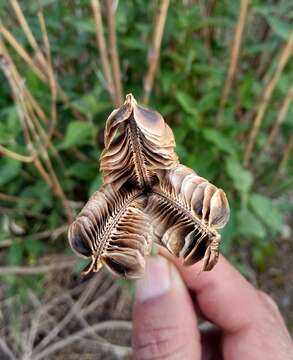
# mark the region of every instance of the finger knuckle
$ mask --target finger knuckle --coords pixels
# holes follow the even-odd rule
[[[145,324],[142,332],[143,336],[135,336],[133,340],[134,360],[154,360],[159,359],[161,360],[166,359],[170,360],[183,359],[184,349],[184,343],[179,339],[184,339],[184,334],[178,330],[178,328],[171,326],[157,326],[154,324]]]

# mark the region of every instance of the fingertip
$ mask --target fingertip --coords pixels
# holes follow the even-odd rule
[[[160,257],[152,257],[147,260],[146,272],[144,277],[137,282],[137,288],[136,299],[133,311],[133,337],[134,359],[138,359],[167,358],[171,355],[177,355],[178,358],[190,358],[199,359],[198,355],[200,351],[199,340],[199,334],[197,330],[195,314],[189,294],[175,266]]]
[[[171,286],[170,279],[171,274],[170,273],[171,269],[168,261],[162,257],[157,256],[155,257],[151,257],[147,259],[144,276],[136,282],[136,300],[142,302],[154,298],[161,296],[169,291]]]

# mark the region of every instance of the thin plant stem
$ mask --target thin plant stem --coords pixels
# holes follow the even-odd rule
[[[33,156],[27,156],[21,155],[10,150],[6,148],[0,144],[0,154],[2,154],[15,160],[22,162],[28,163],[33,162],[35,157]]]
[[[18,1],[16,0],[10,0],[10,3],[13,9],[21,28],[33,50],[34,50],[37,62],[33,61],[31,57],[23,48],[20,44],[6,28],[2,26],[2,33],[5,38],[24,60],[31,68],[42,81],[50,81],[50,72],[52,68],[45,57],[40,49],[34,36],[26,20]],[[64,103],[66,105],[70,108],[73,114],[80,120],[84,120],[80,113],[76,110],[69,100],[67,96],[62,88],[55,78],[56,86],[60,95],[60,97]],[[44,39],[44,32],[43,37]]]
[[[277,115],[275,123],[271,130],[268,138],[262,150],[262,154],[263,153],[271,146],[275,139],[279,131],[281,126],[284,121],[288,111],[291,101],[292,103],[293,97],[293,84],[292,84],[280,108]]]
[[[97,46],[99,50],[100,54],[101,62],[107,90],[112,100],[113,105],[116,106],[115,94],[115,90],[109,60],[107,54],[106,44],[104,36],[102,18],[101,13],[100,4],[99,0],[91,0],[91,4],[93,13],[95,19],[96,33]]]
[[[19,55],[28,65],[36,74],[41,80],[46,81],[46,78],[42,72],[36,65],[32,58],[16,39],[10,31],[2,24],[0,24],[0,31],[4,39],[12,46]]]
[[[48,73],[49,81],[51,92],[51,120],[52,120],[50,133],[51,135],[53,131],[57,121],[57,113],[56,104],[57,94],[58,90],[53,69],[50,44],[46,26],[44,17],[42,9],[40,8],[38,12],[38,17],[43,38],[44,45],[46,50],[47,62],[48,66],[49,65],[48,69]]]
[[[111,329],[111,330],[120,329],[131,331],[132,327],[131,322],[121,320],[117,321],[113,320],[108,321],[100,322],[77,332],[71,335],[64,339],[58,341],[49,346],[41,352],[35,354],[32,358],[32,360],[40,360],[46,358],[50,355],[63,348],[71,344],[85,336],[91,333],[96,332],[105,331]]]
[[[170,1],[168,0],[162,0],[161,3],[154,30],[153,35],[151,46],[149,50],[148,57],[148,68],[147,73],[144,80],[144,93],[143,100],[144,104],[148,104],[150,96],[153,86],[155,78],[159,60],[160,54],[160,49],[162,40],[163,32],[166,20],[169,5]]]
[[[230,62],[227,75],[225,81],[222,96],[220,102],[220,104],[216,122],[218,126],[221,124],[222,120],[223,111],[229,95],[233,81],[235,77],[240,51],[243,35],[244,30],[247,16],[248,8],[251,0],[241,0],[240,6],[240,10],[232,45],[230,58]]]
[[[40,65],[46,67],[47,64],[34,36],[26,20],[22,10],[17,0],[10,0],[10,3],[13,9],[19,23],[31,47],[32,47],[35,52],[38,61],[39,61]]]
[[[53,271],[58,271],[70,268],[72,268],[75,263],[75,259],[66,259],[68,260],[64,260],[52,263],[47,265],[33,266],[1,266],[0,269],[0,274],[3,275],[21,275],[19,276],[37,275],[43,273],[47,273]]]
[[[107,0],[107,11],[108,27],[109,43],[110,55],[113,73],[113,77],[115,89],[115,100],[117,108],[122,105],[123,99],[123,93],[120,67],[118,50],[117,49],[116,29],[115,22],[115,17],[113,4],[113,0]]]
[[[261,99],[260,104],[258,104],[257,109],[256,115],[254,120],[253,125],[249,134],[247,145],[245,150],[244,159],[244,166],[246,167],[249,165],[253,149],[256,141],[257,135],[261,125],[267,108],[273,92],[278,81],[288,61],[292,54],[293,48],[293,31],[292,31],[287,42],[283,48],[279,57],[279,60],[275,71],[269,80],[267,84],[264,89]]]
[[[34,104],[31,100],[32,96],[28,96],[29,92],[26,88],[23,81],[19,75],[15,66],[2,41],[0,41],[0,51],[5,60],[6,63],[2,65],[5,74],[10,84],[16,104],[17,110],[23,126],[25,137],[29,151],[36,155],[36,157],[33,162],[41,175],[52,189],[56,196],[59,197],[63,204],[64,209],[68,222],[72,222],[73,218],[72,210],[61,186],[54,171],[53,167],[46,148],[43,143],[48,143],[50,147],[54,150],[54,148],[39,122],[38,118],[35,115],[34,108]],[[39,156],[41,156],[46,165],[47,171],[40,161]],[[35,146],[37,147],[38,151],[35,151]]]

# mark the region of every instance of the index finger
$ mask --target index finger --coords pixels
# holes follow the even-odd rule
[[[201,311],[209,320],[228,332],[234,332],[245,326],[251,319],[255,319],[263,305],[257,291],[223,256],[220,256],[218,263],[212,271],[204,272],[200,272],[201,263],[188,267],[183,266],[176,262],[179,270],[188,288],[196,295],[196,299]]]
[[[183,279],[193,295],[201,311],[207,319],[218,326],[224,332],[223,347],[224,358],[233,359],[282,359],[291,359],[293,354],[292,342],[283,320],[275,304],[266,297],[246,280],[224,257],[220,256],[218,263],[212,271],[208,272],[200,272],[200,263],[190,267],[186,267],[180,264],[178,260],[175,261]]]

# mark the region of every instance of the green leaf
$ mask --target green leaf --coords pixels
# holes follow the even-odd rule
[[[0,186],[2,186],[6,184],[15,178],[20,174],[21,168],[21,163],[18,161],[8,158],[4,157],[6,158],[0,159],[0,169],[1,173],[0,180]]]
[[[284,223],[282,214],[271,199],[259,194],[252,194],[249,199],[249,203],[254,212],[263,222],[265,224],[271,229],[277,232],[281,232],[283,229]]]
[[[232,180],[236,189],[242,196],[242,200],[245,202],[247,195],[250,190],[253,183],[253,177],[251,173],[247,170],[245,170],[242,166],[234,157],[230,157],[226,162],[226,170],[228,175]]]
[[[85,18],[73,16],[66,16],[64,19],[65,21],[75,27],[78,31],[82,32],[86,32],[95,34],[96,32],[95,20],[92,18]]]
[[[102,88],[100,84],[100,82],[98,82],[98,83],[94,88],[94,89],[84,94],[80,97],[73,101],[72,102],[72,103],[75,108],[89,117],[91,117],[96,113],[111,109],[111,104],[109,100],[105,100],[101,99]]]
[[[213,143],[216,147],[225,152],[229,154],[234,154],[238,146],[237,145],[233,139],[228,137],[222,133],[221,132],[221,131],[214,129],[208,128],[203,130],[203,135],[205,139]]]
[[[62,149],[66,149],[72,146],[81,146],[91,144],[96,131],[93,126],[89,123],[88,122],[74,121],[75,122],[70,122],[68,127],[67,128],[64,141],[63,142],[60,147]]]
[[[88,181],[93,179],[98,172],[98,166],[97,162],[90,160],[85,160],[85,161],[74,163],[68,170],[68,174],[76,178],[84,181]]]
[[[238,231],[239,235],[240,235],[246,238],[252,237],[253,238],[263,238],[266,236],[266,232],[264,227],[254,214],[246,209],[241,209],[237,214],[237,223]]]
[[[177,91],[176,96],[176,98],[179,103],[184,111],[189,114],[198,116],[197,105],[194,99],[187,93],[181,91]]]
[[[20,265],[22,261],[24,253],[23,243],[21,241],[13,239],[12,245],[10,247],[7,254],[7,258],[8,264],[13,266],[18,265]]]
[[[44,254],[45,250],[45,245],[43,242],[28,238],[30,237],[28,236],[29,237],[25,239],[24,244],[24,248],[30,257],[36,257],[40,255]]]
[[[284,40],[288,40],[291,32],[292,32],[292,24],[290,24],[290,23],[273,16],[268,16],[267,19],[273,31],[280,37]]]

